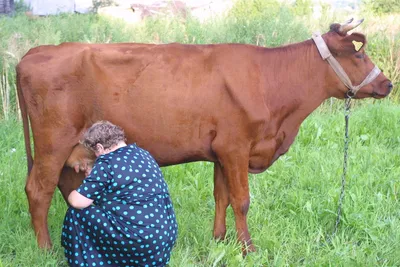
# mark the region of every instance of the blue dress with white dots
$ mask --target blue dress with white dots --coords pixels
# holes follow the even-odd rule
[[[63,225],[61,241],[69,266],[76,266],[165,266],[169,262],[171,250],[175,243],[177,236],[177,224],[167,185],[164,180],[161,170],[149,152],[133,144],[118,149],[113,152],[98,157],[89,176],[84,181],[77,191],[87,197],[94,200],[93,205],[83,209],[77,209],[70,207],[67,211]]]

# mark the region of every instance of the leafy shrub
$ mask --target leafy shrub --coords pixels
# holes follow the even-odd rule
[[[246,43],[251,43],[259,45],[272,47],[303,40],[307,38],[309,34],[307,29],[294,15],[289,7],[281,4],[274,0],[262,1],[264,0],[238,0],[235,4],[225,20],[228,25],[228,32],[226,33],[231,35],[230,39],[233,42]]]
[[[97,13],[98,9],[102,7],[114,5],[116,3],[112,0],[92,0],[93,6],[91,11],[94,13]]]
[[[238,0],[230,11],[230,15],[240,20],[256,20],[264,16],[267,12],[272,14],[276,13],[280,8],[280,3],[276,0],[266,0],[268,1],[260,0]]]
[[[25,12],[29,10],[30,9],[29,7],[25,2],[21,1],[15,1],[14,4],[15,11],[16,13]]]
[[[296,0],[293,5],[292,8],[294,14],[298,16],[309,16],[311,15],[313,10],[312,7],[313,3],[312,0]]]
[[[368,11],[370,11],[376,14],[398,13],[400,13],[400,1],[398,0],[363,0],[363,7]]]

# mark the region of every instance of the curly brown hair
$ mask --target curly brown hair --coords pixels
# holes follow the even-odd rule
[[[117,144],[122,141],[127,141],[125,136],[124,131],[120,126],[115,125],[108,121],[98,121],[91,126],[85,133],[81,142],[85,147],[90,149],[96,152],[96,144],[101,144],[105,150]]]

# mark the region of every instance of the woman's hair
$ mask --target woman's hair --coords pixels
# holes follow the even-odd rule
[[[126,137],[122,128],[116,125],[115,125],[108,121],[98,121],[91,126],[85,133],[81,142],[84,146],[96,152],[96,144],[101,144],[105,150],[117,144],[122,141],[126,141]]]

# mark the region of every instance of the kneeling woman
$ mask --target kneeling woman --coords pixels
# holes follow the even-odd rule
[[[85,134],[83,144],[88,148],[93,150],[97,158],[89,176],[84,179],[83,184],[69,195],[68,201],[71,206],[67,211],[62,231],[62,245],[65,249],[65,253],[69,266],[165,266],[169,262],[171,250],[175,243],[177,236],[177,224],[167,185],[164,180],[162,173],[158,165],[148,151],[142,149],[135,144],[127,145],[124,133],[121,128],[106,121],[96,122]]]

